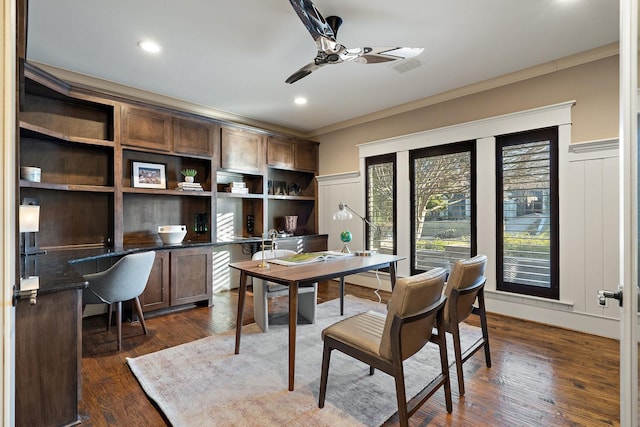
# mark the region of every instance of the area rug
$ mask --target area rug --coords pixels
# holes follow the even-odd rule
[[[337,351],[332,352],[325,407],[320,410],[317,405],[322,355],[321,330],[345,317],[339,315],[339,300],[333,300],[317,306],[317,320],[315,324],[299,324],[297,331],[295,391],[288,392],[288,327],[284,325],[270,325],[269,332],[263,334],[254,323],[243,327],[240,354],[234,355],[235,331],[209,337],[135,358],[126,359],[131,370],[150,399],[154,401],[175,427],[218,426],[379,426],[397,411],[394,379],[381,371],[370,377],[368,366]],[[439,360],[437,346],[430,343],[404,364],[407,395],[414,396],[439,373]],[[386,305],[346,295],[345,300],[345,316],[371,310],[386,312]],[[463,350],[481,336],[481,329],[463,324]],[[454,360],[450,335],[448,339],[450,365]],[[446,411],[444,407],[433,409]]]

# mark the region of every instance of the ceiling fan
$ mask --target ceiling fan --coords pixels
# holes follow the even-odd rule
[[[328,64],[338,64],[346,61],[370,64],[396,61],[416,56],[423,52],[424,48],[396,47],[375,47],[347,48],[335,40],[338,29],[342,23],[342,19],[337,16],[330,16],[325,19],[316,8],[310,0],[289,0],[292,6],[316,43],[318,51],[313,61],[301,68],[286,79],[286,83],[293,83],[307,76],[321,67]]]

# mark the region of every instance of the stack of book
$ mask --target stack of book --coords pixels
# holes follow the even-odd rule
[[[245,182],[231,182],[227,188],[226,186],[226,191],[230,193],[241,194],[248,194],[248,189]]]
[[[176,189],[180,191],[203,191],[203,189],[200,183],[195,183],[179,182]]]

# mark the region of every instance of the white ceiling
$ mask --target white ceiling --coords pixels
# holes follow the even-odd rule
[[[326,66],[292,85],[283,82],[289,75],[312,60],[316,52],[315,43],[287,0],[29,0],[28,56],[30,60],[182,100],[305,133],[385,109],[616,42],[619,37],[618,0],[315,0],[314,4],[323,16],[338,15],[344,19],[336,39],[347,47],[376,46],[397,46],[422,47],[426,50],[416,58],[421,65],[402,74],[388,64],[345,63]],[[149,55],[138,49],[137,41],[150,37],[162,45],[161,55]],[[293,104],[295,96],[307,96],[308,104],[302,107]]]

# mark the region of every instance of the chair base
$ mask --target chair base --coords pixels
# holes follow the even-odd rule
[[[112,304],[108,304],[108,313],[107,330],[109,332],[112,321],[112,306],[115,305],[116,307],[116,318],[117,340],[117,350],[121,352],[122,346],[122,302],[117,302]],[[138,297],[136,297],[132,300],[136,311],[144,334],[147,335],[148,331],[145,321],[141,305]]]

